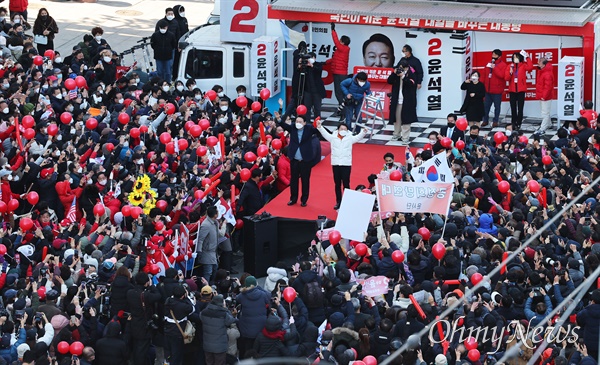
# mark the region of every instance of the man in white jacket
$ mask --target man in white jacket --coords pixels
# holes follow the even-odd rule
[[[363,128],[359,134],[353,136],[349,131],[347,126],[344,122],[339,124],[336,132],[330,133],[323,127],[320,120],[316,120],[318,130],[321,134],[331,145],[331,163],[333,171],[333,176],[335,185],[336,203],[334,210],[338,210],[342,199],[342,191],[341,187],[343,183],[344,189],[350,189],[350,179],[352,160],[352,145],[362,140],[368,131],[366,128]]]

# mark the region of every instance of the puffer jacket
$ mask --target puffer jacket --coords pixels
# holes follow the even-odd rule
[[[267,319],[267,307],[270,302],[270,294],[260,287],[242,288],[236,297],[237,303],[241,305],[241,312],[239,316],[238,328],[242,337],[254,339],[264,327]]]
[[[589,351],[590,350],[596,352],[598,351],[598,347],[600,328],[600,304],[592,304],[577,313],[577,321],[578,325],[582,327],[583,331],[583,340]]]
[[[98,352],[96,362],[101,365],[119,364],[126,363],[128,359],[128,349],[127,342],[121,337],[121,327],[119,321],[112,321],[107,324],[105,337],[98,340],[96,344],[96,348]]]
[[[484,81],[485,89],[488,93],[493,94],[502,94],[506,88],[506,84],[505,75],[507,64],[499,58],[500,59],[496,60],[494,68],[486,67]]]
[[[201,313],[200,317],[202,321],[203,339],[203,345],[204,351],[212,353],[227,353],[229,346],[227,328],[235,322],[235,319],[225,307],[210,303]]]
[[[362,101],[364,94],[370,95],[371,93],[370,86],[370,82],[368,81],[361,87],[356,80],[356,74],[351,78],[345,79],[340,85],[343,92],[345,96],[351,94],[355,101]]]
[[[73,202],[74,197],[75,198],[79,199],[83,193],[83,189],[80,187],[74,188],[76,189],[71,189],[69,181],[61,181],[56,183],[55,189],[62,204],[64,209],[64,215],[66,216]],[[76,200],[76,212],[79,212],[78,204]]]
[[[334,54],[333,52],[332,58],[327,60],[326,64],[330,66],[332,74],[341,75],[348,75],[348,65],[349,61],[350,47],[341,43],[335,30],[331,31],[333,41],[336,48]]]
[[[288,283],[287,270],[275,267],[269,267],[267,270],[267,277],[265,281],[264,288],[267,292],[271,292],[275,289],[277,281],[284,279]]]
[[[553,68],[551,64],[547,63],[544,67],[538,70],[536,76],[536,98],[539,100],[550,100],[553,98],[554,82]]]
[[[480,216],[479,221],[479,227],[478,231],[481,232],[488,233],[494,236],[497,236],[498,231],[496,226],[493,223],[493,218],[491,214],[485,213]]]
[[[28,0],[10,0],[9,3],[9,8],[10,12],[23,12],[27,11],[28,5]]]
[[[509,92],[513,93],[518,92],[527,92],[527,80],[526,73],[533,70],[533,66],[530,59],[526,58],[522,63],[516,64],[512,63],[506,67],[505,76],[505,80],[508,81],[509,87]],[[517,82],[515,83],[515,78],[517,78]]]
[[[274,315],[270,315],[266,321],[265,326],[258,335],[254,344],[254,350],[257,351],[261,358],[275,357],[290,356],[291,354],[289,349],[285,346],[284,342],[296,337],[298,335],[294,324],[290,325],[289,331],[282,331],[282,322],[280,318]]]
[[[119,275],[115,277],[110,288],[111,293],[110,298],[110,315],[112,319],[118,312],[122,310],[128,312],[127,293],[130,289],[134,289],[134,286],[126,276]]]
[[[336,130],[332,135],[322,125],[318,129],[321,134],[331,145],[331,166],[352,166],[352,145],[362,140],[366,133],[364,129],[358,134],[354,135],[349,134],[340,139]]]

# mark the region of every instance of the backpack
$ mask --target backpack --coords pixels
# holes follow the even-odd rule
[[[323,306],[324,295],[321,287],[317,280],[304,284],[303,295],[303,299],[308,309],[309,308],[318,308]]]

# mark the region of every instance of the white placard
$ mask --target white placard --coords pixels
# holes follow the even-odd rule
[[[251,43],[256,38],[266,34],[267,20],[267,12],[268,0],[220,0],[220,25],[221,41],[226,42]]]
[[[341,233],[342,238],[362,242],[364,238],[364,234],[367,230],[370,221],[372,210],[375,200],[375,196],[371,194],[367,194],[359,191],[345,189],[336,222],[335,229]]]
[[[583,93],[584,57],[579,57],[565,56],[559,61],[558,68],[558,87],[557,112],[559,120],[575,120],[580,116],[579,112],[580,108],[583,103]]]
[[[272,97],[280,92],[281,77],[280,73],[281,53],[281,47],[282,43],[281,38],[269,36],[263,36],[254,40],[252,44],[251,55],[251,97],[257,97],[260,95],[260,91],[264,88],[269,88]]]

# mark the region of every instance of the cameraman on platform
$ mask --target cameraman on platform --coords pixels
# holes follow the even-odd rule
[[[305,120],[309,122],[313,118],[320,117],[322,100],[326,95],[325,87],[322,78],[323,63],[316,61],[316,55],[314,52],[306,53],[299,52],[294,58],[296,61],[297,66],[294,72],[292,80],[292,94],[296,103],[292,104],[294,109],[299,105],[305,105],[307,109]]]
[[[342,91],[346,97],[344,102],[346,115],[346,124],[351,131],[353,118],[355,118],[356,123],[361,123],[361,108],[363,100],[365,94],[371,95],[370,84],[367,80],[367,74],[363,72],[360,72],[351,78],[344,80],[341,84]]]

